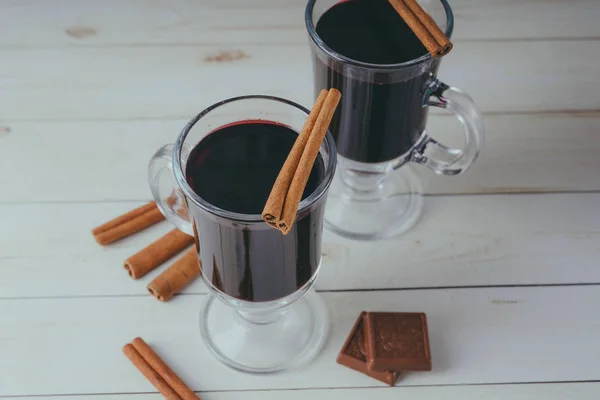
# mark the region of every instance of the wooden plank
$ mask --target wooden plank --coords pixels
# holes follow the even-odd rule
[[[305,0],[218,1],[210,0],[199,1],[179,0],[159,1],[131,0],[125,2],[114,0],[99,2],[91,0],[73,0],[47,3],[40,0],[30,1],[5,1],[0,4],[0,46],[78,46],[101,45],[195,44],[302,43],[306,40],[304,21]],[[600,13],[594,0],[577,0],[565,2],[531,0],[517,1],[480,0],[474,3],[468,0],[452,0],[456,23],[454,41],[496,39],[600,38],[600,28],[597,23]]]
[[[566,398],[574,398],[580,400],[596,400],[600,391],[600,383],[590,382],[583,383],[563,383],[529,384],[524,385],[514,384],[471,386],[406,387],[400,386],[393,388],[314,389],[300,390],[277,390],[237,392],[200,392],[201,400],[238,400],[242,398],[249,400],[278,400],[283,398],[291,400],[303,400],[307,398],[313,399],[332,400],[343,398],[349,400],[361,400],[367,398],[377,400],[396,400],[400,398],[427,400],[450,400],[482,398],[492,400],[504,400],[508,398],[518,400],[523,400],[535,398],[550,400],[562,400]],[[117,394],[113,395],[76,395],[79,400],[161,400],[165,398],[159,394]],[[71,400],[73,396],[58,396],[53,395],[37,397],[7,397],[6,400],[34,399],[65,400]]]
[[[175,140],[186,120],[142,121],[36,122],[0,121],[0,170],[7,171],[17,168],[19,173],[0,174],[0,202],[37,201],[96,201],[141,200],[149,197],[146,174],[146,167],[153,153],[162,145]],[[470,170],[460,177],[439,177],[423,167],[418,169],[427,194],[504,193],[570,191],[599,191],[600,183],[597,174],[600,169],[600,143],[598,136],[600,129],[600,113],[590,114],[537,115],[491,115],[486,117],[487,139],[480,157]],[[443,142],[462,147],[462,128],[452,117],[432,115],[428,127],[429,133]]]
[[[600,194],[561,194],[563,195],[457,196],[427,198],[426,212],[422,220],[410,233],[393,240],[374,242],[359,242],[343,239],[327,231],[324,238],[324,259],[317,285],[318,289],[323,290],[537,284],[600,283],[600,271],[597,267],[600,254],[600,220],[597,212]],[[169,224],[165,223],[105,248],[96,244],[90,233],[91,228],[138,205],[134,202],[123,203],[0,204],[0,250],[2,255],[0,273],[0,297],[147,295],[145,285],[160,271],[156,271],[137,281],[130,280],[122,266],[125,259],[170,229]],[[204,293],[205,289],[199,280],[187,289],[186,293]]]
[[[5,135],[0,134],[0,169],[8,171],[18,166],[19,174],[0,174],[0,201],[18,202],[23,201],[104,201],[149,199],[151,197],[147,176],[148,163],[155,152],[163,145],[174,142],[187,120],[173,120],[172,121],[98,122],[70,123],[40,122],[34,123],[0,122],[0,132],[4,129]]]
[[[129,202],[125,203],[81,204],[61,204],[3,205],[0,220],[5,221],[0,228],[0,259],[1,267],[0,297],[116,295],[147,295],[146,286],[159,271],[154,271],[141,280],[135,281],[129,277],[123,266],[124,260],[172,229],[170,224],[162,222],[134,235],[106,247],[98,246],[91,233],[91,229],[112,218],[136,207],[142,203]],[[197,292],[199,286],[193,286]],[[6,222],[14,218],[14,222]],[[201,285],[201,291],[206,291]]]
[[[419,169],[419,175],[424,183],[425,192],[438,194],[451,193],[509,193],[532,192],[583,191],[600,191],[600,180],[596,174],[600,169],[600,113],[584,113],[580,114],[493,115],[485,115],[486,137],[484,146],[476,163],[463,175],[452,177],[436,176],[427,169]],[[427,128],[429,134],[443,143],[461,148],[464,142],[462,128],[453,117],[431,116]]]
[[[213,359],[203,344],[198,329],[198,312],[206,296],[185,296],[170,304],[161,304],[142,297],[35,300],[2,300],[0,379],[1,394],[5,396],[89,393],[144,393],[156,391],[121,353],[121,346],[139,335],[144,337],[193,390],[249,390],[322,388],[379,387],[384,385],[336,364],[336,354],[360,310],[399,310],[427,312],[433,363],[433,372],[405,374],[400,386],[570,381],[575,380],[600,380],[600,370],[596,368],[600,350],[597,342],[600,326],[594,318],[600,298],[600,286],[582,287],[518,288],[330,293],[323,296],[331,312],[331,336],[319,357],[302,369],[287,373],[259,377],[230,370]]]
[[[283,96],[307,105],[313,102],[312,68],[307,44],[297,45],[181,46],[169,46],[106,48],[7,49],[2,50],[0,120],[8,120],[155,119],[176,118],[187,119],[208,105],[225,98],[242,94],[261,93]],[[596,65],[600,64],[600,41],[548,41],[544,42],[469,42],[457,47],[442,64],[441,76],[445,81],[470,93],[483,111],[497,113],[516,112],[520,113],[559,110],[600,110],[600,82]]]

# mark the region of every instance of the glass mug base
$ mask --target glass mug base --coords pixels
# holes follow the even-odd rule
[[[251,373],[273,373],[299,367],[310,361],[319,353],[325,342],[328,335],[328,313],[325,305],[318,294],[309,290],[305,295],[292,303],[277,310],[264,313],[246,313],[219,300],[217,296],[210,296],[200,316],[200,330],[206,346],[215,357],[228,366],[239,371]]]
[[[421,215],[423,207],[422,187],[419,179],[408,164],[394,170],[393,166],[396,162],[377,164],[367,164],[369,169],[365,169],[365,164],[355,163],[338,156],[339,166],[329,191],[325,214],[325,227],[330,230],[342,236],[354,239],[367,240],[375,240],[398,236],[406,232],[415,225]],[[362,166],[354,169],[353,164],[359,164]]]

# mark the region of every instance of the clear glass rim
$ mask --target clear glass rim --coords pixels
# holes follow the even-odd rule
[[[173,165],[174,175],[177,183],[183,191],[187,198],[191,199],[195,204],[212,214],[231,220],[247,222],[263,222],[261,214],[246,214],[229,211],[215,206],[196,194],[191,188],[187,182],[181,163],[181,153],[185,140],[195,124],[212,111],[230,103],[243,100],[267,100],[279,102],[293,107],[308,115],[310,110],[292,101],[275,96],[263,95],[244,95],[230,98],[216,103],[203,110],[185,125],[175,143],[173,155]],[[329,129],[323,142],[329,154],[328,160],[325,166],[325,174],[319,185],[312,194],[300,202],[298,213],[302,213],[322,197],[329,187],[334,176],[337,160],[337,156],[334,139]]]
[[[312,15],[315,4],[318,0],[309,0],[305,12],[305,22],[307,30],[312,41],[330,57],[336,61],[341,62],[365,69],[385,71],[386,70],[395,70],[410,67],[424,62],[432,58],[432,54],[428,53],[418,58],[401,63],[393,64],[376,64],[358,61],[347,57],[335,51],[324,42],[316,32],[315,26],[313,22]],[[447,18],[446,35],[450,39],[452,35],[454,22],[453,12],[447,0],[440,0],[445,10]]]

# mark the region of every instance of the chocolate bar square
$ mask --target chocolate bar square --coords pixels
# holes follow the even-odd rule
[[[367,347],[367,366],[370,371],[430,371],[432,367],[426,317],[425,313],[409,313],[375,312],[366,314],[364,318],[365,324],[365,336]]]
[[[364,334],[364,317],[366,313],[362,312],[358,318],[343,346],[337,358],[338,363],[359,372],[392,386],[394,385],[398,378],[399,372],[383,371],[370,371],[367,367],[365,335]]]

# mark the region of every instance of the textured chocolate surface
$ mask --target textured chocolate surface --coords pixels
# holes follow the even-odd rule
[[[381,381],[391,386],[398,380],[399,372],[381,371],[370,371],[367,367],[367,356],[366,358],[367,347],[365,343],[364,326],[364,317],[366,313],[362,312],[356,322],[344,344],[337,358],[338,363],[359,372]]]
[[[428,371],[432,369],[426,318],[425,313],[381,313],[367,313],[365,317],[365,334],[367,349],[367,365],[370,371]]]

